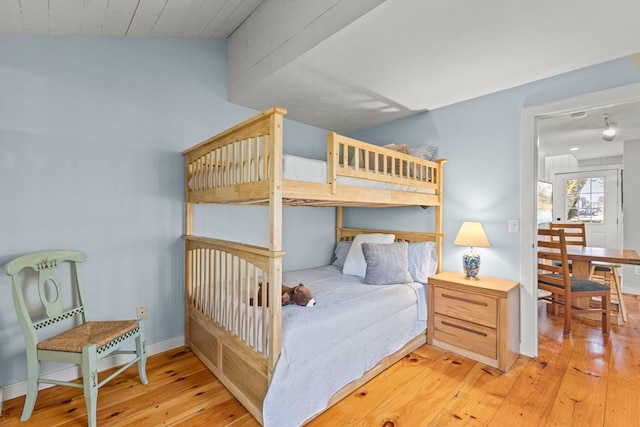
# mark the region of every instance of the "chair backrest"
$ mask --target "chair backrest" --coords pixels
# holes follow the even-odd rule
[[[566,247],[567,243],[564,230],[562,229],[538,229],[538,288],[544,288],[547,286],[553,286],[556,292],[558,288],[563,288],[566,300],[570,301],[571,289],[569,266]]]
[[[551,223],[550,226],[551,229],[563,230],[565,235],[566,243],[568,245],[585,246],[587,245],[586,238],[586,232],[584,223]]]
[[[36,330],[49,326],[64,320],[80,316],[82,323],[86,322],[86,311],[84,305],[85,298],[83,284],[83,279],[79,265],[86,260],[86,255],[80,251],[62,250],[33,253],[21,256],[11,261],[5,265],[5,273],[12,277],[12,290],[14,303],[21,327],[28,345],[37,345],[38,341]],[[64,276],[64,280],[60,280],[59,275],[66,273],[59,268],[65,265],[69,267],[68,277]],[[32,285],[37,285],[37,294],[39,301],[35,298]],[[70,294],[70,299],[62,297]]]

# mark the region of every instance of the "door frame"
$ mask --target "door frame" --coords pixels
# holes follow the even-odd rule
[[[640,98],[640,83],[636,83],[565,99],[550,103],[529,107],[522,110],[521,145],[521,232],[520,236],[521,272],[520,280],[521,286],[520,301],[521,317],[520,321],[521,335],[520,353],[535,358],[538,354],[537,300],[536,271],[537,229],[536,185],[538,178],[538,121],[542,118],[598,107],[604,105],[625,103]]]
[[[613,230],[609,229],[605,232],[612,234],[606,238],[607,243],[603,245],[598,244],[598,242],[592,240],[591,232],[595,229],[603,227],[603,224],[595,224],[585,223],[587,242],[588,246],[598,246],[622,248],[622,227],[621,192],[620,181],[622,165],[614,164],[606,165],[579,168],[557,169],[551,170],[549,175],[553,177],[554,188],[558,190],[554,192],[553,199],[553,204],[554,210],[553,215],[554,221],[559,217],[566,218],[565,207],[563,203],[565,194],[561,186],[558,185],[559,176],[574,175],[603,175],[607,178],[605,190],[606,197],[605,208],[605,223],[604,227],[612,227]]]

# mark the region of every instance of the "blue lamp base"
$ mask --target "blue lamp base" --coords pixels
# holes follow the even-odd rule
[[[469,247],[469,248],[464,254],[462,259],[463,261],[463,268],[465,275],[466,279],[472,280],[476,279],[478,275],[480,262],[480,257],[473,247]]]

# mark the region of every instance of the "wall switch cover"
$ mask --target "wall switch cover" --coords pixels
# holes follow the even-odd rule
[[[519,223],[518,219],[509,219],[508,224],[508,229],[510,233],[515,233],[519,232]]]

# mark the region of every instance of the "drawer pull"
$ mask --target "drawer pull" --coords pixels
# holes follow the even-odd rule
[[[466,331],[467,332],[473,333],[484,337],[488,337],[486,333],[469,328],[465,327],[445,321],[441,321],[442,324],[450,327]]]
[[[445,298],[453,299],[456,300],[486,307],[489,305],[486,302],[465,298],[443,293],[441,296]]]

